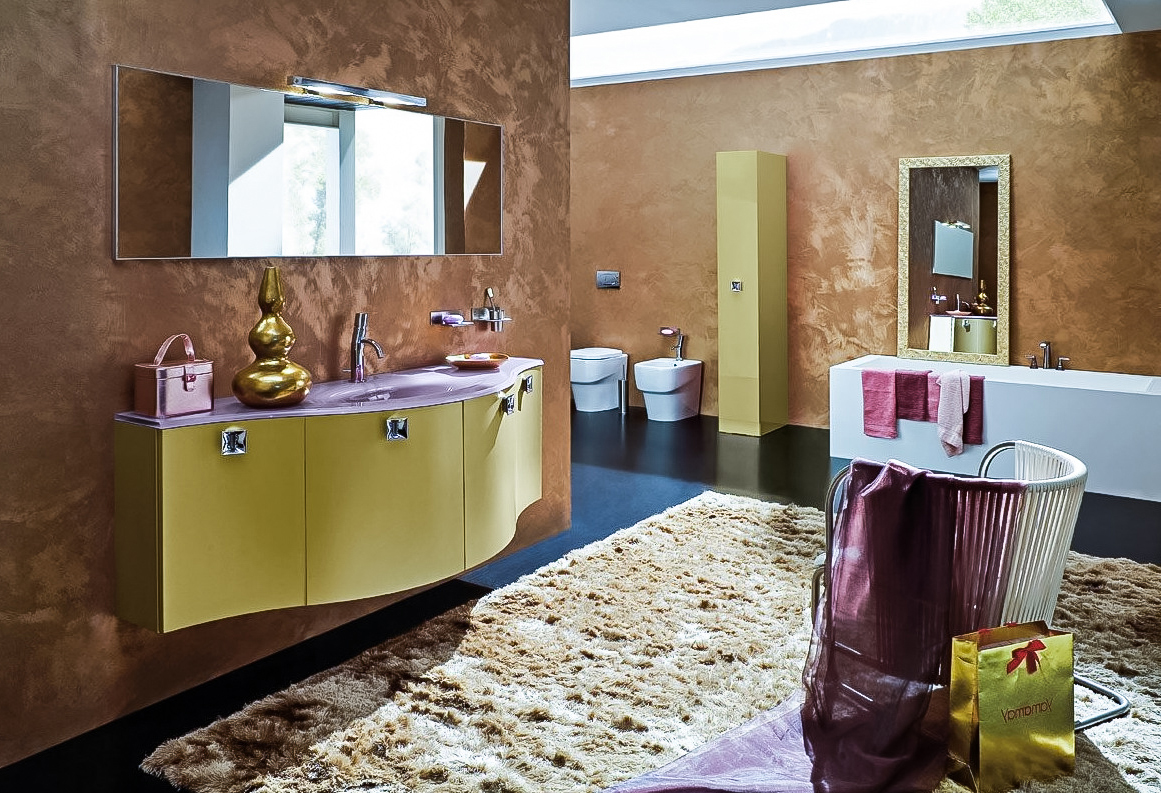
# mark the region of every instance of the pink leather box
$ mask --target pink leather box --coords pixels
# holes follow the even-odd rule
[[[213,410],[213,361],[196,358],[190,337],[186,334],[174,334],[164,342],[151,363],[137,364],[135,368],[135,389],[134,412],[156,417],[171,417]],[[177,339],[183,339],[185,360],[164,361],[165,355],[170,345]]]

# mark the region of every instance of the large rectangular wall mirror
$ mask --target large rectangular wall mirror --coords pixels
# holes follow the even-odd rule
[[[117,65],[115,71],[115,255],[117,259],[482,254],[502,253],[502,129],[498,125],[455,119],[364,102],[245,86]]]
[[[1010,158],[1007,154],[900,159],[899,166],[898,317],[898,357],[1009,365],[1009,288]]]

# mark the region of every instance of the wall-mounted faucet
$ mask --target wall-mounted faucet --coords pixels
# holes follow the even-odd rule
[[[675,352],[675,358],[678,362],[683,360],[683,348],[685,337],[681,332],[679,328],[673,326],[661,327],[659,331],[662,336],[674,336],[676,342],[673,348]]]
[[[367,336],[368,313],[359,311],[356,315],[350,346],[350,382],[365,383],[365,373],[363,353],[363,346],[367,344],[371,345],[380,359],[384,358],[384,353],[379,343]]]
[[[932,286],[932,292],[930,298],[933,303],[935,311],[939,312],[939,304],[946,301],[947,297],[943,295],[939,295],[935,286]]]

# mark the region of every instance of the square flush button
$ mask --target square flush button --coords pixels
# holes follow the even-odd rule
[[[604,288],[619,289],[621,284],[621,277],[619,271],[605,270],[598,270],[596,274],[596,284],[597,288]]]

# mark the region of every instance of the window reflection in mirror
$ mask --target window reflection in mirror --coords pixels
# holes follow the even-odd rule
[[[501,129],[497,126],[384,107],[308,99],[299,95],[117,66],[116,258],[187,258],[253,256],[379,256],[501,252]]]
[[[960,278],[974,279],[976,258],[975,245],[975,236],[969,226],[961,221],[950,223],[937,220],[934,223],[934,251],[932,273],[952,276]]]

